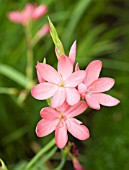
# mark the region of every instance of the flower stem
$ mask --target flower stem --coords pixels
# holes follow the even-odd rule
[[[25,169],[28,170],[34,165],[32,164],[35,164],[40,157],[45,153],[53,146],[55,145],[55,139],[53,138],[50,142],[39,151],[39,153],[37,153],[34,157],[27,165]]]
[[[54,148],[49,151],[49,152],[45,154],[43,158],[36,162],[35,166],[34,164],[32,170],[35,170],[41,167],[42,165],[43,167],[43,164],[47,161],[54,155],[57,150],[57,146],[54,147]]]
[[[26,38],[27,44],[27,63],[26,70],[27,80],[28,88],[31,88],[30,85],[33,78],[33,51],[32,40],[30,26],[31,23],[29,23],[24,27],[25,29]]]
[[[58,167],[57,167],[53,170],[61,170],[63,168],[66,161],[66,151],[65,153],[63,149],[62,152],[62,158],[60,164],[59,163]]]

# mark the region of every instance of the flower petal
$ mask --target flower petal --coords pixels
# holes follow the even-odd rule
[[[62,105],[56,108],[56,110],[57,110],[62,113],[65,113],[71,106],[65,101]]]
[[[50,107],[46,107],[44,108],[40,111],[40,115],[43,119],[50,120],[58,119],[60,115],[56,110]]]
[[[66,116],[67,114],[67,117],[74,117],[82,113],[86,110],[88,106],[86,102],[80,101],[78,103],[70,107],[65,113]]]
[[[61,123],[60,121],[60,124],[56,127],[55,134],[55,138],[57,146],[61,149],[64,148],[68,140],[68,138],[66,124],[63,120]]]
[[[96,80],[98,79],[102,66],[102,62],[99,60],[94,60],[96,61],[92,61],[87,67],[85,71],[86,71],[86,76],[84,82],[85,85],[88,86]]]
[[[88,128],[86,126],[82,125],[81,125],[78,123],[77,122],[75,118],[69,118],[67,122],[67,127],[69,132],[75,137],[80,140],[84,140],[88,139],[90,135],[89,132]]]
[[[63,79],[64,82],[72,73],[73,71],[73,65],[70,59],[66,56],[61,56],[58,63],[58,71],[61,75]]]
[[[46,136],[55,130],[56,128],[57,122],[58,124],[57,120],[50,120],[52,121],[43,119],[39,121],[36,128],[36,133],[38,137],[41,137]]]
[[[8,17],[12,22],[19,23],[24,23],[24,18],[21,14],[20,12],[16,11],[8,13]]]
[[[74,158],[73,159],[73,165],[75,170],[85,170],[76,157]]]
[[[74,64],[76,56],[76,41],[74,41],[73,45],[72,45],[69,53],[69,57],[71,60],[73,64]]]
[[[42,27],[41,28],[37,33],[37,36],[40,38],[44,36],[50,32],[50,28],[49,24],[46,24]]]
[[[55,93],[58,87],[57,86],[52,84],[53,83],[49,83],[45,82],[46,83],[41,83],[33,87],[31,93],[33,97],[39,100],[42,100],[52,97]]]
[[[36,67],[37,70],[42,78],[47,81],[51,83],[58,84],[61,82],[60,75],[59,74],[54,68],[47,64],[42,63],[38,63]]]
[[[58,88],[58,89],[54,95],[51,101],[51,105],[54,109],[55,108],[62,105],[64,102],[66,98],[66,96],[65,89],[63,88]]]
[[[66,100],[69,105],[73,105],[79,102],[80,98],[80,95],[78,91],[74,88],[66,88]]]
[[[32,18],[36,20],[43,16],[47,11],[47,6],[43,5],[40,5],[36,7],[35,8],[33,12]]]
[[[98,101],[97,102],[96,98],[93,98],[95,97],[89,94],[86,94],[85,97],[86,100],[88,105],[90,105],[88,106],[94,109],[99,110],[100,109],[100,105]]]
[[[37,75],[39,83],[42,83],[46,81],[41,77],[43,76],[40,76],[40,74],[38,70],[37,71]]]
[[[97,93],[95,94],[94,95],[94,96],[98,102],[102,105],[107,106],[114,106],[118,104],[119,103],[121,102],[117,99],[109,95],[101,93]]]
[[[78,90],[82,97],[83,96],[84,97],[86,92],[86,88],[85,84],[81,83],[78,85]]]
[[[92,83],[90,87],[89,88],[90,93],[92,90],[92,94],[94,91],[95,93],[98,92],[104,92],[110,90],[113,86],[115,82],[114,79],[110,78],[99,78],[99,79]]]
[[[82,70],[78,71],[77,71],[71,74],[71,75],[65,82],[65,86],[68,87],[75,87],[83,81],[85,77],[85,71],[80,71]]]
[[[28,20],[29,21],[32,17],[32,15],[34,11],[34,5],[30,3],[28,3],[22,11],[21,14],[26,18],[26,22]]]
[[[75,67],[75,72],[80,70],[78,63],[77,63]]]

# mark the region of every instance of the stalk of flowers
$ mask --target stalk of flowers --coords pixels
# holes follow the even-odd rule
[[[41,110],[40,114],[42,118],[38,124],[37,123],[36,132],[39,137],[41,137],[46,136],[55,130],[55,139],[56,143],[59,148],[63,148],[65,147],[68,140],[68,138],[67,131],[68,131],[75,137],[81,140],[85,140],[89,138],[89,131],[87,127],[83,125],[82,126],[82,122],[74,118],[76,116],[80,114],[86,110],[87,108],[87,103],[85,102],[80,101],[80,95],[77,89],[77,86],[84,80],[85,76],[85,71],[77,70],[79,71],[73,71],[74,69],[74,65],[76,54],[76,41],[75,41],[72,46],[69,53],[69,57],[68,58],[65,54],[61,55],[62,54],[58,51],[61,49],[57,49],[59,58],[58,59],[58,67],[57,72],[54,68],[47,64],[43,63],[38,63],[36,67],[39,84],[33,87],[32,90],[32,96],[37,99],[40,100],[44,100],[50,98],[50,107],[47,107]],[[61,48],[63,47],[61,43]]]
[[[50,29],[48,24],[42,26],[37,32],[34,36],[33,38],[32,34],[32,30],[31,25],[32,27],[33,22],[39,19],[45,15],[48,9],[46,5],[41,5],[37,6],[34,4],[29,3],[20,11],[12,11],[7,14],[9,20],[15,23],[20,24],[23,26],[25,33],[27,50],[26,65],[26,75],[27,81],[26,86],[26,90],[24,90],[24,97],[22,92],[20,93],[18,99],[19,103],[23,103],[23,102],[26,98],[30,92],[30,90],[35,83],[33,80],[33,60],[33,48],[39,40],[47,34],[49,33]]]
[[[38,100],[45,100],[50,99],[50,106],[46,107],[41,110],[40,115],[42,118],[39,122],[36,127],[36,133],[38,137],[43,137],[55,131],[55,141],[57,146],[61,149],[66,146],[68,140],[68,136],[67,131],[71,133],[75,137],[80,140],[87,140],[90,135],[88,128],[84,125],[82,125],[82,122],[75,118],[73,118],[83,113],[87,108],[89,106],[94,109],[99,110],[101,105],[108,106],[114,106],[118,104],[119,100],[106,94],[101,93],[110,90],[114,84],[114,79],[110,78],[99,78],[99,75],[102,68],[102,62],[99,60],[92,61],[85,70],[80,70],[78,63],[76,65],[74,70],[74,66],[76,55],[76,40],[73,44],[70,50],[69,55],[65,55],[63,46],[57,35],[55,28],[49,19],[50,28],[50,32],[55,46],[55,50],[58,61],[57,70],[48,64],[44,63],[37,63],[36,67],[39,84],[33,87],[31,92],[33,97]],[[73,164],[75,170],[85,170],[79,162],[76,156],[72,156]],[[69,155],[73,155],[70,152]]]
[[[114,80],[111,78],[98,78],[102,67],[102,62],[98,60],[91,62],[85,70],[80,70],[77,63],[74,73],[73,68],[75,60],[76,52],[76,40],[73,44],[70,50],[69,57],[61,53],[62,44],[60,45],[55,43],[60,43],[60,40],[57,39],[58,35],[53,34],[57,34],[50,22],[51,34],[56,46],[56,52],[58,60],[58,67],[57,72],[54,68],[47,64],[42,63],[38,63],[36,67],[39,80],[39,84],[33,87],[32,92],[33,97],[39,100],[44,100],[50,98],[50,107],[46,108],[41,111],[41,117],[43,118],[38,124],[36,130],[37,135],[41,137],[47,135],[55,130],[55,136],[56,142],[59,148],[63,148],[65,146],[68,139],[67,134],[67,130],[76,137],[83,140],[79,135],[86,134],[84,138],[86,140],[89,136],[89,131],[85,128],[85,133],[80,129],[80,134],[76,132],[80,126],[77,126],[82,123],[72,118],[78,115],[86,110],[88,104],[92,108],[96,109],[100,109],[100,104],[107,106],[113,106],[118,104],[120,101],[108,95],[100,93],[110,89],[114,84]],[[67,108],[70,108],[70,110],[74,110],[75,114],[70,111],[69,110],[67,114]],[[83,105],[80,102],[81,97],[84,101]],[[85,104],[85,108],[82,112],[83,107],[81,107]],[[72,117],[69,119],[69,115],[72,115]],[[61,144],[60,142],[61,139]]]

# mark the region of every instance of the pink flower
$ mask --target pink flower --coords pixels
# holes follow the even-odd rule
[[[44,36],[50,32],[50,28],[49,24],[47,24],[43,26],[37,33],[37,35],[39,38]]]
[[[45,82],[45,81],[40,74],[40,73],[37,69],[37,76],[39,83],[41,83]]]
[[[82,122],[74,118],[72,118],[80,114],[86,110],[87,106],[86,102],[80,101],[75,105],[73,106],[68,105],[66,102],[61,106],[56,109],[56,110],[51,107],[47,107],[42,109],[40,113],[40,114],[43,119],[38,122],[36,129],[36,133],[38,137],[42,137],[47,135],[54,131],[55,129],[55,137],[56,143],[59,148],[61,148],[65,147],[66,144],[68,139],[67,130],[75,137],[79,139],[80,140],[85,140],[89,138],[89,131],[86,126],[82,125],[81,126]]]
[[[36,20],[43,16],[47,11],[47,6],[43,5],[36,6],[32,4],[27,4],[23,10],[21,12],[17,11],[13,11],[9,13],[8,12],[8,17],[12,22],[19,23],[25,25],[31,20]]]
[[[114,79],[105,77],[103,78],[99,78],[99,76],[102,66],[102,62],[98,60],[94,60],[96,61],[91,62],[88,66],[85,71],[86,72],[86,76],[83,82],[84,83],[79,84],[78,89],[83,99],[85,98],[87,102],[88,105],[92,108],[98,110],[100,109],[100,104],[106,106],[113,106],[117,105],[120,101],[117,99],[106,94],[101,93],[109,90],[113,87],[114,83]]]
[[[75,40],[71,47],[69,54],[69,57],[72,63],[74,64],[76,57],[76,42]],[[57,49],[55,47],[55,51],[58,59],[61,59],[59,58],[65,55],[60,55]]]
[[[73,45],[72,45],[69,53],[69,57],[73,64],[74,64],[76,57],[76,41],[74,41]]]
[[[79,71],[80,69],[78,63],[77,63],[75,67],[75,71]]]
[[[76,158],[73,158],[73,165],[75,170],[85,170]]]
[[[77,85],[78,85],[82,82],[85,77],[85,71],[77,71],[73,73],[73,64],[69,58],[65,56],[63,56],[59,59],[58,66],[58,72],[52,67],[50,65],[41,63],[38,63],[36,68],[38,72],[42,78],[43,79],[47,81],[39,84],[32,88],[32,96],[37,99],[39,100],[43,100],[49,98],[53,96],[52,100],[51,101],[51,106],[55,108],[61,105],[62,105],[66,100],[69,105],[73,105],[79,102],[80,98],[80,95],[77,89],[76,90]]]

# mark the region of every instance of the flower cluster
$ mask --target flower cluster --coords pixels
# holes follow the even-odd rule
[[[31,21],[33,21],[37,20],[46,14],[47,10],[47,6],[45,5],[41,5],[37,6],[33,4],[29,3],[28,3],[22,11],[13,11],[9,12],[7,16],[8,16],[9,20],[10,20],[15,23],[22,24],[24,26],[28,26]],[[49,33],[50,29],[49,25],[47,23],[46,25],[42,26],[40,30],[37,33],[37,35],[39,38],[42,37],[48,33]]]
[[[56,51],[58,54],[58,63],[57,70],[47,64],[42,63],[38,63],[36,67],[38,76],[39,84],[33,87],[32,92],[33,97],[39,100],[44,100],[50,98],[50,107],[43,108],[40,113],[42,118],[37,125],[36,130],[37,135],[40,137],[46,136],[55,130],[55,137],[56,143],[59,148],[63,148],[67,143],[68,139],[67,131],[69,131],[72,135],[80,140],[84,140],[88,139],[90,135],[87,127],[81,124],[83,123],[75,118],[74,118],[82,113],[86,110],[88,106],[94,109],[99,110],[101,105],[108,106],[114,106],[118,104],[119,100],[115,99],[115,98],[101,92],[108,91],[114,84],[114,80],[111,78],[98,78],[102,67],[102,63],[100,60],[96,60],[90,63],[85,70],[80,70],[80,69],[77,63],[74,71],[74,65],[76,54],[76,40],[70,49],[69,56],[59,54],[57,48]]]
[[[23,25],[28,23],[28,22],[32,20],[36,20],[43,16],[47,11],[47,6],[44,5],[36,6],[32,4],[27,4],[23,10],[19,12],[20,11],[13,11],[8,14],[8,18],[13,22],[23,24]]]

